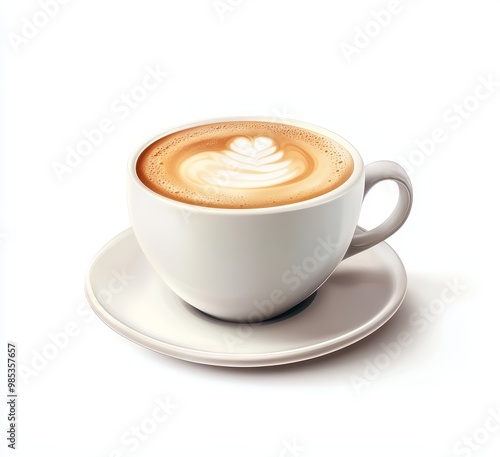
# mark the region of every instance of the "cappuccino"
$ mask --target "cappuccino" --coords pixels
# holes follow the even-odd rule
[[[149,189],[167,198],[194,205],[218,208],[254,208],[278,206],[307,200],[324,194],[342,185],[352,175],[354,163],[350,153],[341,145],[332,139],[313,131],[291,125],[260,121],[229,121],[193,127],[167,135],[150,144],[139,156],[136,166],[137,176]]]

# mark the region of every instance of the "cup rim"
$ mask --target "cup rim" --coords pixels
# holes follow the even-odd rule
[[[137,186],[152,197],[184,210],[189,209],[199,212],[214,213],[258,214],[287,212],[320,205],[335,199],[347,193],[355,183],[363,176],[364,168],[364,163],[357,149],[343,137],[325,128],[313,124],[298,120],[285,118],[281,118],[277,121],[275,117],[267,116],[231,116],[233,117],[207,118],[174,126],[157,133],[137,147],[131,155],[127,165],[128,175]],[[228,122],[232,121],[267,122],[290,125],[312,131],[332,139],[348,150],[352,157],[354,164],[353,172],[346,181],[334,189],[318,196],[297,202],[274,206],[253,208],[220,208],[193,204],[180,201],[164,196],[152,190],[143,183],[138,176],[136,166],[138,158],[145,149],[154,142],[165,136],[190,128],[217,123]]]

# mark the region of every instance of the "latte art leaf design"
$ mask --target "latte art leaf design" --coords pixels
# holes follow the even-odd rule
[[[241,136],[233,138],[226,150],[200,152],[186,159],[181,166],[182,176],[195,183],[242,189],[263,188],[284,184],[303,174],[307,169],[308,165],[306,159],[299,149],[291,146],[285,150],[281,150],[273,139],[263,136],[251,138]]]

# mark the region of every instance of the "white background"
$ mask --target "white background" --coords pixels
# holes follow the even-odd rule
[[[85,456],[150,455],[284,456],[367,455],[408,456],[499,455],[500,429],[494,418],[500,414],[498,254],[498,170],[500,102],[500,5],[492,0],[263,1],[255,0],[140,1],[70,1],[43,14],[42,1],[3,2],[1,14],[1,185],[0,235],[2,330],[2,392],[6,391],[6,341],[18,343],[19,363],[17,455]],[[129,226],[124,187],[127,156],[147,138],[171,126],[200,119],[233,115],[260,115],[295,118],[331,129],[353,142],[367,163],[384,158],[407,164],[416,194],[413,211],[405,226],[388,241],[405,263],[409,280],[408,295],[395,317],[375,334],[349,348],[314,361],[264,369],[230,369],[198,365],[155,354],[120,337],[93,315],[84,298],[83,279],[90,260],[103,244]],[[96,128],[107,118],[112,126],[100,143],[58,177],[53,167],[85,138],[83,131]],[[381,185],[367,197],[360,225],[373,226],[389,212],[396,196],[390,185]],[[159,400],[167,399],[176,408],[137,448],[122,439],[150,418]],[[380,354],[405,330],[413,342],[389,359]],[[150,67],[166,74],[147,93],[137,89]],[[51,339],[69,327],[73,333],[56,353],[50,352]],[[444,307],[437,301],[451,282],[461,285]],[[131,93],[147,96],[127,111],[120,97]],[[437,128],[442,142],[434,146],[427,140]],[[5,399],[2,403],[2,430],[7,430]],[[427,146],[430,155],[418,151],[417,142]],[[411,316],[428,316],[417,326]]]

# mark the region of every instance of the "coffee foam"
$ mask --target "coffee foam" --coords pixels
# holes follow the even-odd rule
[[[231,121],[199,126],[170,134],[149,145],[140,155],[136,167],[139,178],[147,187],[163,196],[194,205],[224,208],[251,208],[276,206],[306,200],[323,194],[340,186],[353,172],[353,159],[347,150],[332,139],[312,131],[290,125],[256,121]]]
[[[229,141],[228,149],[216,151],[205,151],[197,153],[185,160],[180,167],[180,174],[192,183],[200,185],[204,184],[217,185],[225,188],[248,189],[260,189],[284,184],[303,174],[308,169],[307,158],[297,147],[291,146],[279,150],[275,141],[268,137],[249,138],[240,136]]]

